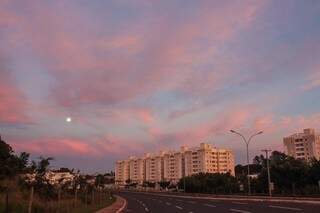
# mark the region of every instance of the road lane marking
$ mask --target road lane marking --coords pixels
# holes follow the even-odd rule
[[[166,201],[166,205],[171,205],[171,203],[167,202]]]
[[[290,207],[278,206],[271,205],[268,207],[273,208],[275,208],[284,209],[296,211],[302,211],[302,209]]]
[[[233,204],[237,204],[244,205],[249,203],[241,202],[232,202]]]
[[[217,207],[214,205],[208,204],[204,204],[204,206],[213,207]]]
[[[230,211],[244,213],[251,213],[251,212],[237,209],[230,209]]]
[[[145,211],[148,212],[150,210],[147,208],[145,208]]]
[[[181,210],[183,209],[183,208],[179,206],[174,206],[177,208]]]

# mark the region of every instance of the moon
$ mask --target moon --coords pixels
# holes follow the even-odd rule
[[[67,117],[66,120],[66,122],[70,123],[72,121],[71,117]]]

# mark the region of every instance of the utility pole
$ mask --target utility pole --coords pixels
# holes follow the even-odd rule
[[[266,153],[267,168],[268,182],[268,190],[270,198],[272,196],[271,181],[270,174],[269,159],[268,154],[273,150],[264,149],[266,150],[261,150],[261,151]]]

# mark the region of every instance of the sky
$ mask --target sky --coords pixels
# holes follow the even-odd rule
[[[11,145],[17,153],[24,151],[29,152],[33,158],[44,156],[54,157],[53,166],[75,168],[88,172],[98,172],[114,170],[114,162],[133,155],[140,156],[147,152],[157,152],[161,150],[177,150],[183,145],[191,147],[206,142],[220,148],[233,149],[237,163],[245,163],[245,145],[239,136],[229,133],[232,128],[248,136],[262,129],[264,133],[254,138],[250,145],[250,156],[262,154],[261,149],[284,150],[282,138],[309,127],[320,131],[320,1],[314,0],[253,0],[222,0],[157,0],[54,0],[34,0],[30,1],[0,0],[0,133],[3,139]],[[68,117],[73,120],[66,123]]]

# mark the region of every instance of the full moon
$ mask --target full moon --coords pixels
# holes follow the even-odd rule
[[[71,117],[67,117],[66,120],[66,122],[70,123],[72,121]]]

